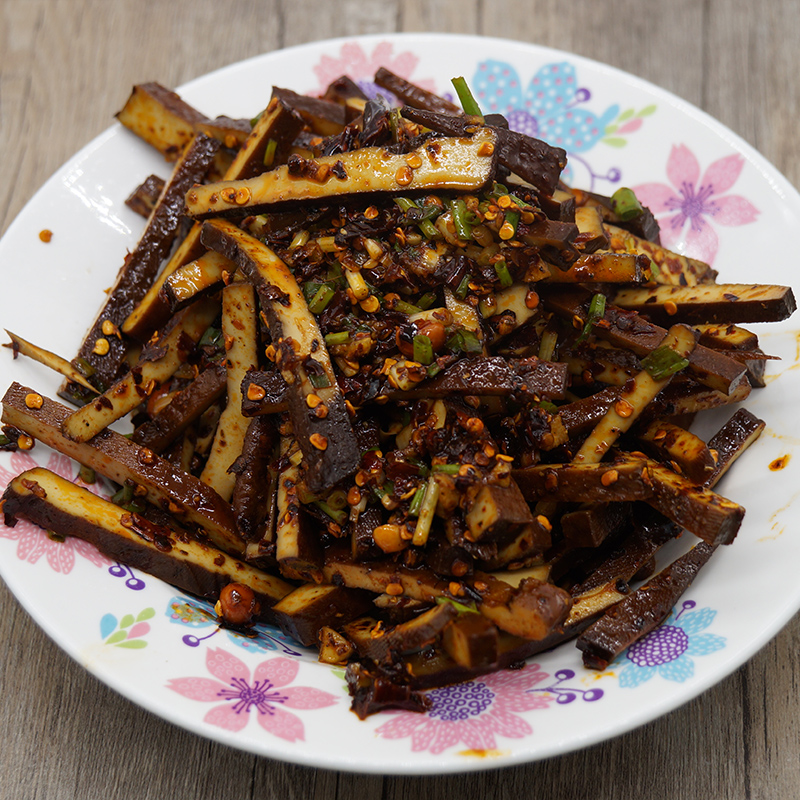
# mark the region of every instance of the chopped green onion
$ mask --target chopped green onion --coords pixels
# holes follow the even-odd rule
[[[628,221],[634,219],[643,212],[643,208],[632,189],[623,187],[614,192],[611,198],[611,207],[613,212],[623,221]]]
[[[402,300],[396,300],[392,309],[409,315],[420,313],[423,309],[418,306],[414,305]]]
[[[432,223],[430,219],[424,219],[419,222],[419,227],[424,236],[428,239],[432,239],[441,238],[441,234],[434,224]]]
[[[504,211],[504,224],[510,225],[515,235],[516,233],[520,218],[520,212],[516,210],[509,209]]]
[[[450,207],[456,234],[458,238],[467,240],[472,238],[472,227],[467,220],[467,208],[464,200],[460,198],[455,198],[450,201]]]
[[[558,406],[550,401],[542,399],[536,405],[549,413],[554,414],[558,412]]]
[[[324,335],[325,342],[328,346],[349,344],[350,340],[350,333],[347,331],[338,331]]]
[[[480,107],[474,97],[464,77],[457,77],[452,79],[452,84],[457,94],[463,110],[466,115],[483,118]]]
[[[326,503],[333,509],[338,511],[348,507],[347,498],[347,493],[341,489],[336,489],[329,494]]]
[[[652,278],[657,281],[660,276],[661,272],[659,266],[651,258],[649,266]]]
[[[427,292],[418,300],[416,305],[422,310],[426,310],[432,306],[436,301],[436,296],[435,292]]]
[[[513,283],[513,278],[504,259],[499,261],[495,262],[494,267],[502,288],[509,288]]]
[[[319,509],[338,524],[341,525],[348,519],[348,512],[341,510],[332,508],[329,504],[322,500],[318,500],[313,503]]]
[[[401,210],[405,212],[412,208],[418,208],[418,205],[414,201],[409,198],[403,197],[395,198],[395,203]]]
[[[327,307],[334,295],[334,289],[328,284],[322,284],[316,292],[308,305],[309,310],[315,314],[320,314]]]
[[[419,487],[412,498],[409,510],[409,516],[418,516],[425,493],[426,488],[424,485]]]
[[[557,332],[547,329],[542,333],[541,337],[538,356],[541,360],[552,361],[554,355],[557,342]]]
[[[401,117],[399,108],[392,108],[389,113],[389,121],[392,139],[395,144],[398,143],[400,135],[400,119]]]
[[[263,162],[264,166],[268,168],[272,166],[274,160],[277,147],[277,140],[273,139],[269,139],[264,153]]]
[[[82,357],[78,357],[75,361],[75,364],[77,368],[85,377],[90,378],[95,373],[95,369],[87,360]]]
[[[438,605],[448,604],[453,605],[460,613],[480,613],[475,605],[468,605],[445,596],[436,596],[435,601]]]
[[[417,224],[425,237],[429,239],[441,238],[441,234],[431,221],[431,219],[439,214],[441,210],[438,206],[430,204],[421,209],[416,202],[409,198],[403,197],[395,198],[395,203],[402,211],[407,212],[412,211],[413,213],[408,215],[408,221]]]
[[[203,334],[197,346],[203,348],[201,347],[211,346],[216,347],[221,342],[222,333],[220,329],[210,326]]]
[[[430,365],[434,357],[432,345],[430,338],[426,335],[422,334],[418,334],[413,337],[413,360],[424,365]]]
[[[605,311],[606,299],[603,294],[599,293],[592,296],[587,319],[582,332],[576,343],[580,343],[588,337],[596,323],[603,318]]]
[[[330,282],[344,281],[344,275],[341,264],[337,261],[335,261],[329,265],[326,275],[326,280]]]
[[[307,243],[310,237],[309,231],[305,230],[301,230],[296,233],[293,237],[292,241],[290,242],[289,249],[295,249],[304,245]]]
[[[429,366],[427,370],[427,378],[433,378],[441,371],[441,367],[437,364],[434,363]]]
[[[434,474],[438,473],[450,475],[458,475],[460,468],[460,464],[449,464],[438,464],[432,465],[431,469]]]
[[[111,502],[119,506],[124,506],[132,500],[133,496],[133,488],[130,486],[124,485],[111,497]]]
[[[667,346],[659,346],[647,356],[641,360],[641,365],[653,379],[659,381],[671,376],[685,368],[689,363],[688,359],[682,356]]]
[[[330,380],[325,372],[317,373],[309,371],[308,376],[310,382],[314,388],[326,388],[330,386]]]
[[[463,300],[466,296],[469,290],[469,284],[472,276],[468,273],[463,277],[456,290],[455,289],[455,294],[458,299]]]
[[[446,345],[449,349],[469,353],[478,353],[482,352],[483,347],[481,342],[477,335],[472,331],[465,329],[458,329],[448,340]]]
[[[97,478],[95,470],[84,465],[81,465],[78,472],[78,477],[83,483],[91,485],[95,483]]]
[[[415,528],[412,540],[412,544],[416,546],[423,546],[426,544],[438,501],[440,489],[438,483],[433,476],[428,479],[427,485],[419,513],[417,524]]]

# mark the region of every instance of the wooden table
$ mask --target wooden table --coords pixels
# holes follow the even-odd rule
[[[106,127],[133,83],[153,79],[172,86],[245,57],[320,38],[368,33],[431,30],[508,37],[569,50],[638,74],[710,112],[765,154],[796,186],[800,186],[800,81],[800,9],[795,0],[662,0],[568,0],[267,0],[0,0],[0,143],[5,179],[0,184],[0,224],[4,230],[37,188],[65,159]],[[800,670],[797,657],[800,633],[798,617],[747,665],[688,705],[641,729],[589,749],[532,765],[471,775],[434,778],[356,776],[286,765],[226,748],[173,727],[112,692],[63,654],[31,621],[4,586],[0,585],[0,718],[0,799],[133,798],[393,798],[541,797],[566,798],[787,798],[800,796]]]

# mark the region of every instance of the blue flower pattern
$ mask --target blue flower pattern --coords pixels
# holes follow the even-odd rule
[[[567,151],[570,162],[561,176],[570,184],[576,177],[573,166],[579,166],[589,174],[581,180],[588,180],[591,185],[582,187],[592,189],[596,181],[603,180],[615,183],[621,180],[621,170],[614,166],[603,175],[594,171],[583,155],[602,141],[614,147],[624,146],[626,140],[619,135],[639,128],[641,118],[655,111],[655,105],[636,113],[631,109],[620,113],[620,105],[612,104],[600,113],[582,106],[593,97],[589,88],[579,86],[577,71],[574,65],[566,61],[547,64],[539,69],[524,89],[516,69],[506,61],[488,60],[479,63],[472,82],[478,101],[485,113],[501,113],[506,117],[512,129],[542,139]]]
[[[717,612],[710,608],[695,609],[695,601],[688,600],[683,602],[680,610],[676,615],[675,608],[665,622],[633,645],[613,663],[619,671],[619,685],[623,688],[634,688],[648,681],[657,675],[674,682],[684,682],[694,676],[695,658],[713,653],[727,646],[725,637],[703,631],[712,624]]]
[[[200,599],[184,596],[175,596],[168,602],[165,614],[170,622],[197,629],[214,628],[204,636],[198,636],[191,633],[182,636],[183,643],[190,647],[197,647],[203,641],[223,631],[231,642],[241,648],[255,652],[268,652],[279,650],[286,655],[300,657],[312,651],[299,645],[291,638],[278,629],[268,625],[256,624],[253,628],[254,636],[250,637],[229,629],[222,628],[218,625],[216,615],[211,604]]]

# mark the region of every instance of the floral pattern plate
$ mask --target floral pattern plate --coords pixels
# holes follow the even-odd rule
[[[57,541],[25,522],[0,530],[0,573],[22,604],[57,643],[94,674],[133,701],[179,725],[232,746],[297,763],[361,772],[434,773],[479,769],[539,759],[589,745],[652,720],[715,684],[763,646],[800,607],[800,587],[794,571],[800,555],[796,526],[800,460],[792,405],[800,390],[797,326],[790,321],[760,329],[763,349],[783,359],[769,364],[768,388],[753,393],[747,407],[767,421],[767,430],[718,487],[748,509],[736,544],[719,550],[666,622],[601,673],[584,670],[575,646],[567,644],[519,668],[432,692],[428,713],[385,712],[360,722],[351,712],[342,673],[317,663],[312,654],[272,628],[262,627],[254,639],[218,629],[209,605],[106,558],[80,541]],[[681,100],[628,74],[569,54],[515,42],[434,34],[379,36],[322,42],[265,55],[227,68],[182,86],[183,97],[209,115],[253,116],[266,104],[272,83],[311,93],[345,72],[373,95],[372,73],[381,64],[435,91],[448,93],[450,77],[465,75],[485,110],[505,113],[513,127],[551,140],[569,151],[568,179],[576,186],[610,194],[618,185],[632,185],[661,220],[666,241],[677,250],[711,261],[727,282],[790,282],[789,267],[770,243],[785,240],[800,224],[800,196],[774,168],[729,130]],[[165,172],[163,159],[116,124],[76,155],[46,183],[12,225],[0,245],[1,280],[13,296],[37,301],[5,304],[3,327],[70,357],[143,224],[122,202],[146,175]],[[0,483],[36,462],[78,481],[76,465],[38,445],[30,452],[0,455]],[[43,367],[8,355],[0,361],[3,385],[17,380],[53,396],[59,381]],[[711,433],[727,416],[704,420],[701,433]],[[687,535],[664,558],[674,557],[689,546]],[[54,231],[49,244],[38,239],[42,228]]]

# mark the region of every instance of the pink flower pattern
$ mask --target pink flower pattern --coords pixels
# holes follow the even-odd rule
[[[342,45],[338,57],[323,55],[318,63],[313,69],[320,83],[316,92],[321,94],[333,80],[345,74],[358,83],[368,96],[374,96],[375,88],[371,82],[377,69],[381,66],[404,78],[410,79],[419,62],[419,57],[410,52],[393,53],[393,46],[389,41],[378,43],[368,55],[359,43],[349,42]],[[436,91],[433,80],[415,79],[416,84],[431,91]]]
[[[738,226],[754,222],[760,212],[750,201],[739,195],[725,194],[737,181],[745,163],[741,155],[735,154],[721,158],[710,164],[701,177],[700,163],[689,148],[682,144],[672,146],[666,169],[668,184],[648,183],[633,187],[638,199],[660,219],[662,241],[667,248],[680,240],[688,222],[685,238],[686,254],[712,264],[719,246],[718,236],[710,220],[721,226]]]
[[[536,665],[531,664],[519,670],[506,670],[490,674],[466,683],[445,687],[427,692],[433,706],[424,714],[403,711],[394,713],[393,718],[376,729],[377,734],[388,739],[410,738],[411,750],[415,752],[426,751],[437,754],[460,743],[473,750],[488,750],[497,749],[497,736],[516,739],[532,735],[532,727],[517,713],[538,709],[546,709],[555,699],[555,695],[546,693],[530,693],[531,688],[550,677]]]
[[[56,573],[69,574],[76,564],[76,554],[81,556],[97,567],[112,565],[112,560],[101,554],[93,545],[74,537],[69,537],[62,542],[50,538],[45,531],[27,520],[19,519],[13,528],[0,523],[0,538],[8,539],[17,542],[17,558],[35,565],[43,555],[49,565]],[[86,484],[77,477],[75,464],[70,458],[51,451],[46,467],[50,470],[102,497],[109,497],[101,480],[92,485]],[[12,479],[22,472],[39,466],[28,452],[18,451],[11,453],[10,471],[0,465],[0,484],[4,489]]]
[[[220,648],[214,649],[208,648],[206,655],[206,666],[214,679],[199,677],[188,677],[172,679],[167,683],[167,687],[189,699],[201,702],[223,702],[211,708],[204,717],[205,722],[232,732],[238,732],[246,727],[251,711],[255,710],[257,722],[266,731],[290,742],[305,739],[304,725],[300,717],[285,709],[308,710],[324,708],[336,704],[336,698],[330,693],[308,686],[289,686],[296,678],[300,664],[292,659],[277,657],[257,664],[252,676],[244,661]]]

